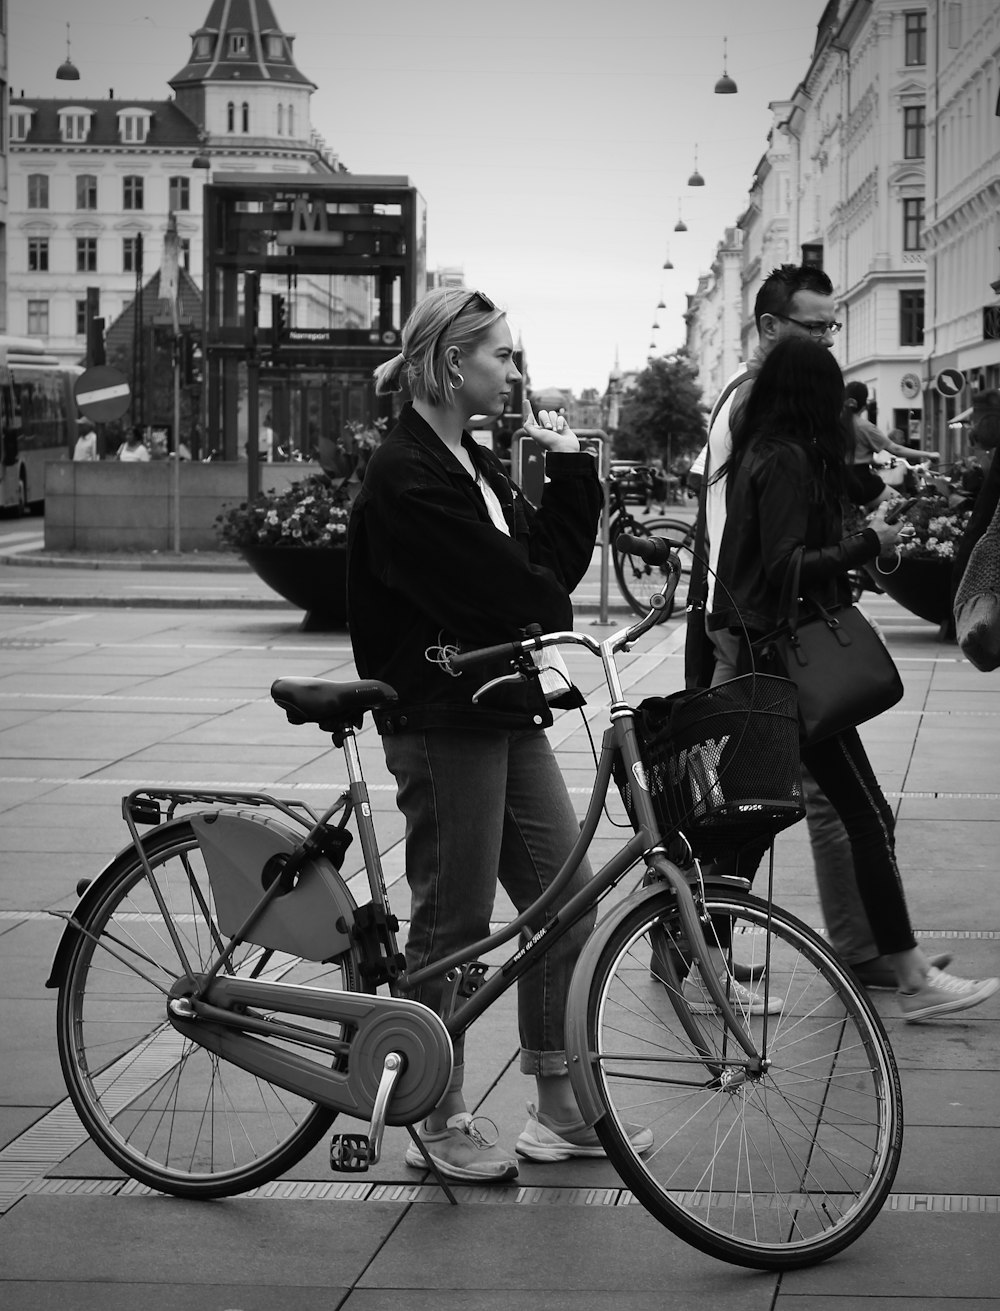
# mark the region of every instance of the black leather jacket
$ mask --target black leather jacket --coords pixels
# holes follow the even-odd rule
[[[496,457],[464,434],[464,446],[500,500],[512,536],[506,537],[490,520],[482,494],[467,472],[410,404],[405,406],[396,426],[373,455],[351,517],[348,535],[348,606],[350,631],[359,677],[382,679],[397,690],[400,705],[377,719],[382,734],[427,728],[519,728],[549,725],[553,719],[535,680],[503,691],[474,706],[470,697],[489,678],[510,669],[481,666],[455,677],[440,661],[443,648],[493,645],[518,638],[523,628],[535,622],[545,631],[570,630],[574,624],[570,594],[582,579],[593,557],[602,493],[594,459],[587,453],[548,453],[542,506],[536,511],[510,482]]]
[[[846,572],[877,557],[881,548],[877,534],[870,528],[843,538],[843,514],[829,493],[823,494],[821,470],[807,447],[793,440],[760,439],[752,444],[735,477],[729,480],[726,525],[719,560],[713,612],[709,619],[709,628],[741,631],[740,619],[752,633],[767,634],[780,624],[779,601],[789,558],[797,547],[805,545],[801,574],[801,592],[828,607],[851,603]]]

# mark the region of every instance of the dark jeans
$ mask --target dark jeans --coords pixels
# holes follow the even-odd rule
[[[579,824],[547,735],[541,730],[519,732],[430,730],[383,737],[387,765],[397,782],[397,803],[406,819],[406,872],[412,899],[410,930],[406,946],[407,968],[415,971],[489,934],[498,880],[520,913],[549,886],[579,835]],[[592,911],[564,935],[517,983],[522,1073],[547,1076],[566,1073],[564,1014],[569,981],[580,950],[597,917]],[[440,978],[413,991],[416,999],[437,1010],[441,991]],[[565,899],[583,887],[592,875],[585,860],[572,878]],[[462,1061],[462,1041],[456,1042],[456,1062]]]
[[[916,947],[895,854],[894,817],[878,783],[856,729],[850,729],[820,743],[801,747],[801,759],[839,816],[849,840],[857,886],[879,953],[901,952]],[[717,862],[714,870],[752,880],[769,844],[765,843],[744,848],[735,858]]]

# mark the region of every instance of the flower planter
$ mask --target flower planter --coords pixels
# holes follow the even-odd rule
[[[301,627],[305,631],[344,630],[347,626],[346,583],[347,554],[345,548],[316,546],[255,546],[242,548],[241,553],[248,564],[266,584],[291,603],[306,611]]]
[[[873,567],[869,572],[884,592],[913,614],[930,622],[945,626],[951,615],[951,588],[952,560],[948,558],[935,559],[903,556],[897,569],[887,574],[878,573]]]

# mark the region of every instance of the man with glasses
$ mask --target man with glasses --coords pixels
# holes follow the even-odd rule
[[[731,449],[732,432],[765,356],[788,335],[807,336],[830,349],[843,325],[835,317],[836,304],[831,279],[818,267],[786,264],[774,269],[759,287],[754,309],[759,342],[755,356],[731,378],[711,413],[708,443],[691,469],[702,477],[695,545],[696,554],[690,578],[685,669],[688,687],[715,685],[737,676],[738,637],[725,630],[708,632],[704,622],[713,609],[715,575],[726,518],[726,478],[713,480],[713,472],[725,465]],[[807,820],[823,916],[832,945],[867,987],[896,988],[893,970],[881,959],[859,894],[847,834],[831,804],[808,774],[803,775]],[[889,495],[884,483],[868,468],[855,469],[856,499],[868,507]],[[943,969],[951,956],[933,957],[931,963]],[[845,461],[850,456],[845,432]]]

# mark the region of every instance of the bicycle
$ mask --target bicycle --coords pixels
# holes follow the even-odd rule
[[[641,617],[649,611],[651,598],[660,591],[666,578],[665,565],[660,562],[655,563],[620,549],[618,543],[622,536],[634,538],[663,537],[669,538],[676,549],[687,551],[689,560],[694,541],[694,523],[667,517],[637,518],[626,502],[621,481],[610,478],[608,484],[609,508],[611,516],[609,535],[614,573],[623,596],[633,612]],[[676,600],[684,600],[672,594],[664,617],[671,618]],[[682,571],[682,577],[690,568],[689,563]]]
[[[323,814],[264,793],[141,788],[122,799],[131,841],[89,885],[66,922],[47,984],[58,989],[56,1037],[69,1095],[93,1141],[127,1174],[159,1191],[190,1198],[227,1197],[273,1180],[311,1150],[340,1113],[362,1122],[363,1132],[338,1132],[331,1140],[331,1167],[354,1173],[378,1162],[386,1126],[404,1126],[435,1173],[414,1126],[438,1103],[453,1071],[452,1038],[463,1032],[592,905],[606,908],[575,967],[567,1002],[567,1061],[576,1099],[624,1182],[650,1213],[690,1244],[723,1260],[754,1268],[789,1269],[821,1261],[848,1246],[873,1221],[888,1195],[899,1159],[902,1125],[899,1078],[884,1029],[861,987],[816,932],[735,878],[711,878],[691,854],[698,842],[661,818],[656,795],[663,771],[640,741],[640,713],[624,697],[615,659],[661,619],[681,568],[674,555],[660,599],[642,619],[599,642],[585,633],[527,633],[523,640],[453,657],[459,669],[504,654],[517,677],[535,676],[531,653],[546,645],[575,644],[601,659],[612,702],[579,838],[556,881],[525,913],[480,942],[409,976],[398,948],[356,736],[364,717],[396,696],[385,683],[278,679],[270,691],[291,720],[330,732],[345,758],[349,786]],[[687,825],[696,834],[698,805],[719,801],[718,815],[744,824],[764,808],[760,802],[723,805],[733,771],[708,747],[686,746]],[[632,821],[630,836],[584,889],[556,910],[563,887],[594,838],[616,770]],[[372,901],[358,906],[341,874],[354,816]],[[408,986],[440,974],[448,981],[440,1015],[402,995]],[[637,1155],[625,1127],[637,1119],[655,1132],[653,1148]],[[638,865],[642,883],[609,908],[606,897]],[[479,958],[504,943],[517,943],[510,958],[490,972]],[[773,828],[802,812],[792,790],[772,816]]]

